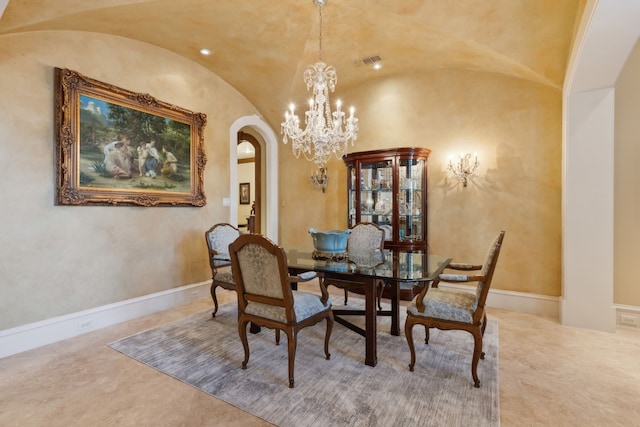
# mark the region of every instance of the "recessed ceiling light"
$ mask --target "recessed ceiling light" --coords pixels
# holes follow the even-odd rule
[[[200,48],[200,53],[205,56],[207,56],[211,55],[211,50],[210,50],[206,48],[202,48],[201,50]]]
[[[377,70],[378,70],[382,68],[382,64],[378,62],[379,63],[375,63],[373,66],[374,69]]]

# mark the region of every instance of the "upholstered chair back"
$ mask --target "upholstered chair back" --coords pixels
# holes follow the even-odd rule
[[[496,237],[487,251],[483,264],[480,275],[484,276],[484,280],[478,281],[476,288],[476,294],[477,304],[484,307],[488,291],[497,262],[497,258],[499,254],[504,236],[504,232],[500,232]]]
[[[238,295],[239,312],[270,319],[287,324],[295,322],[297,313],[294,309],[294,297],[289,278],[286,255],[283,249],[264,236],[256,234],[243,234],[230,246],[233,273],[235,278]]]
[[[223,259],[227,260],[230,259],[229,252],[229,245],[240,235],[240,231],[235,227],[226,223],[220,223],[211,228],[206,234],[208,244],[210,251],[215,251],[213,257],[216,259]]]
[[[243,246],[237,253],[244,289],[246,293],[265,296],[278,299],[283,299],[282,274],[279,263],[278,256],[262,246],[254,243]]]
[[[355,256],[362,256],[377,251],[381,251],[383,248],[385,235],[385,231],[376,224],[372,223],[359,223],[352,228],[347,241],[347,252],[350,257]]]

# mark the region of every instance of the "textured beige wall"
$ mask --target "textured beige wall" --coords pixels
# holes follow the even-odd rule
[[[0,215],[0,330],[209,279],[210,275],[203,232],[216,222],[228,220],[228,208],[222,206],[222,198],[229,194],[229,127],[237,117],[258,113],[245,98],[212,73],[192,62],[161,49],[126,39],[92,33],[64,32],[35,32],[26,34],[0,37],[0,191],[2,205]],[[208,122],[204,130],[205,150],[208,160],[205,171],[205,193],[208,204],[202,208],[82,207],[54,206],[54,156],[53,93],[54,67],[69,68],[101,81],[137,92],[148,93],[163,101],[207,115]]]
[[[460,261],[481,262],[491,240],[502,229],[508,231],[493,286],[497,288],[546,295],[559,296],[561,288],[561,92],[541,85],[501,75],[468,71],[442,70],[434,73],[410,75],[401,78],[378,80],[341,96],[347,105],[355,104],[360,122],[360,133],[353,151],[406,146],[420,146],[432,149],[428,164],[429,241],[432,252],[453,256]],[[281,209],[281,243],[285,246],[311,248],[310,238],[303,230],[313,227],[323,229],[346,227],[346,181],[344,165],[337,160],[329,164],[331,185],[326,194],[311,189],[306,177],[312,170],[312,164],[299,160],[287,167],[287,180],[279,187],[285,207]],[[465,189],[446,175],[447,156],[461,152],[478,152],[480,163],[479,175]],[[288,146],[282,146],[281,163],[289,162],[293,157]],[[306,190],[305,198],[290,189],[295,181],[296,188]]]
[[[125,39],[89,33],[53,32],[0,37],[0,148],[0,193],[4,207],[0,211],[0,330],[15,326],[209,279],[203,234],[213,223],[228,220],[228,210],[221,205],[229,186],[228,128],[240,116],[258,113],[242,96],[210,72],[189,61],[157,48]],[[480,261],[491,238],[502,228],[508,231],[494,283],[496,288],[554,296],[560,295],[561,177],[561,92],[538,84],[501,75],[459,70],[443,70],[436,72],[375,81],[339,96],[348,104],[356,105],[361,131],[353,151],[399,146],[424,146],[433,150],[429,162],[429,239],[433,252],[455,256],[459,260]],[[162,100],[207,115],[205,189],[208,206],[201,208],[72,207],[54,206],[53,67],[68,67],[96,79],[138,92],[146,92]],[[326,193],[313,189],[308,176],[315,171],[312,163],[292,157],[290,145],[279,145],[280,243],[286,247],[312,248],[307,228],[346,228],[345,169],[343,162],[334,159],[329,165],[330,184]],[[616,175],[616,272],[615,303],[640,306],[640,298],[630,271],[637,240],[632,227],[636,194],[621,204],[622,181],[638,182],[634,167]],[[638,87],[632,80],[639,67],[628,65],[619,85],[616,126],[617,141],[628,140],[627,150],[634,150]],[[445,167],[449,155],[464,151],[479,152],[481,174],[465,188],[448,178]],[[616,162],[633,162],[637,153],[616,151]],[[626,247],[618,236],[628,237]]]
[[[640,287],[637,280],[635,268],[640,252],[640,193],[638,189],[640,185],[640,169],[638,165],[640,158],[640,145],[639,141],[640,129],[640,82],[637,78],[640,74],[640,43],[637,43],[616,83],[615,120],[615,143],[614,160],[615,164],[614,217],[614,303],[640,307]]]

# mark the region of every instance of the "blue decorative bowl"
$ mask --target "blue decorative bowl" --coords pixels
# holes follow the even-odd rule
[[[347,257],[346,256],[347,239],[352,230],[347,230],[343,231],[339,230],[321,231],[311,228],[308,231],[312,238],[314,249],[313,257],[323,259],[338,259]]]

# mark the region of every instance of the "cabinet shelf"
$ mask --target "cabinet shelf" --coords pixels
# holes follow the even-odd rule
[[[393,193],[393,191],[389,189],[360,189],[361,193],[372,193],[385,194],[385,193],[389,194]]]

